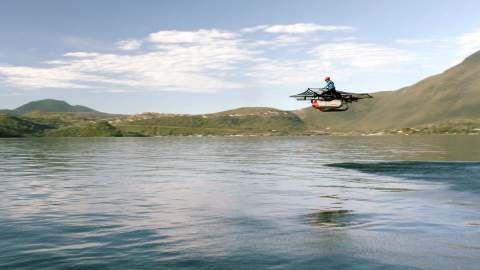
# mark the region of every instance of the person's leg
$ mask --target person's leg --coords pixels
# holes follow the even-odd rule
[[[336,91],[336,89],[332,89],[331,92],[332,90],[332,96],[336,99],[340,99],[342,98],[341,94]]]
[[[323,94],[324,97],[326,101],[330,101],[334,99],[335,99],[335,95],[333,91],[331,89],[326,91]]]

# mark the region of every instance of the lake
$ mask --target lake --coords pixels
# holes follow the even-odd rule
[[[480,136],[425,136],[305,137],[214,137],[7,139],[0,139],[0,269],[314,269],[480,269]]]

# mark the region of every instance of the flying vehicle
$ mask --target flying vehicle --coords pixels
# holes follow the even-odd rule
[[[372,98],[372,96],[368,94],[364,93],[352,93],[341,91],[334,91],[337,93],[333,94],[330,92],[326,91],[322,88],[308,88],[307,90],[299,94],[290,96],[300,101],[309,100],[313,108],[323,112],[334,112],[347,111],[349,108],[348,103],[356,102],[361,99]]]

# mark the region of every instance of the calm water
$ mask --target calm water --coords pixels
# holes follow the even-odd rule
[[[314,269],[480,269],[480,136],[391,136],[383,137],[214,138],[141,138],[0,140],[0,269]]]

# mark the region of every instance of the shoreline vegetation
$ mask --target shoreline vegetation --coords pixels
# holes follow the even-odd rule
[[[320,127],[317,122],[310,124],[311,120],[306,117],[304,110],[312,110],[309,108],[297,111],[285,111],[269,108],[242,108],[218,113],[199,115],[190,115],[150,113],[146,113],[135,115],[115,115],[98,112],[85,107],[84,111],[55,112],[51,107],[49,113],[38,110],[38,106],[33,106],[31,110],[25,110],[25,106],[22,106],[21,114],[16,110],[0,112],[0,137],[6,138],[11,137],[147,137],[170,136],[246,136],[325,136],[329,135],[340,136],[358,135],[363,136],[405,135],[442,134],[459,134],[480,135],[480,120],[470,119],[461,119],[403,128],[349,129],[326,126]],[[51,105],[58,103],[64,105],[64,101],[56,101],[49,100],[33,102],[38,105],[46,102]],[[313,112],[320,115],[323,113]]]

